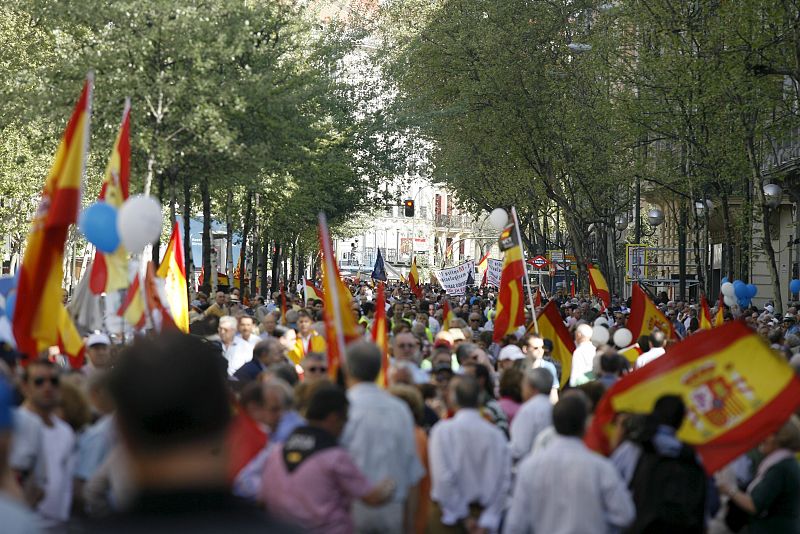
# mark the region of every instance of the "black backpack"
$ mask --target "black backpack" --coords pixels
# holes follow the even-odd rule
[[[660,455],[649,440],[642,444],[642,454],[635,470],[630,486],[636,508],[636,520],[626,533],[704,533],[704,513],[707,483],[705,472],[696,460],[694,449],[684,444],[677,458]]]

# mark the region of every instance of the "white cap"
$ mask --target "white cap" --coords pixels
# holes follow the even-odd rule
[[[772,305],[768,304],[764,307],[764,308],[767,312],[772,313],[774,312],[774,308]]]
[[[95,332],[88,336],[86,343],[86,346],[89,347],[102,344],[105,345],[109,345],[111,344],[109,336],[103,333]]]
[[[498,358],[499,361],[510,360],[514,361],[524,359],[525,356],[521,349],[516,345],[507,345],[500,350]]]

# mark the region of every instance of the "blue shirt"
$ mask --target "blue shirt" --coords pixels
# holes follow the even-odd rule
[[[102,417],[85,431],[78,439],[78,456],[74,476],[81,480],[88,480],[99,468],[116,442],[112,415],[108,414]]]

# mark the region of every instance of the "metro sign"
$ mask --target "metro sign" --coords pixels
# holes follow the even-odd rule
[[[544,256],[538,255],[533,258],[528,260],[528,263],[540,270],[544,269],[548,264],[549,266],[549,262]]]

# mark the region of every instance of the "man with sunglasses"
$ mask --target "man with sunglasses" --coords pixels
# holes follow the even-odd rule
[[[328,369],[327,360],[325,354],[317,352],[310,352],[305,357],[300,364],[303,369],[303,377],[304,381],[311,381],[326,378],[328,374]]]
[[[40,458],[36,458],[33,462],[43,462],[46,476],[42,489],[43,495],[35,508],[45,528],[56,528],[65,524],[69,519],[73,493],[73,475],[75,460],[76,437],[70,426],[54,414],[60,402],[60,379],[58,367],[48,360],[34,360],[24,369],[22,389],[25,399],[19,411],[18,417],[35,420],[40,434]],[[11,453],[24,457],[26,452],[36,454],[36,451],[17,451]]]

